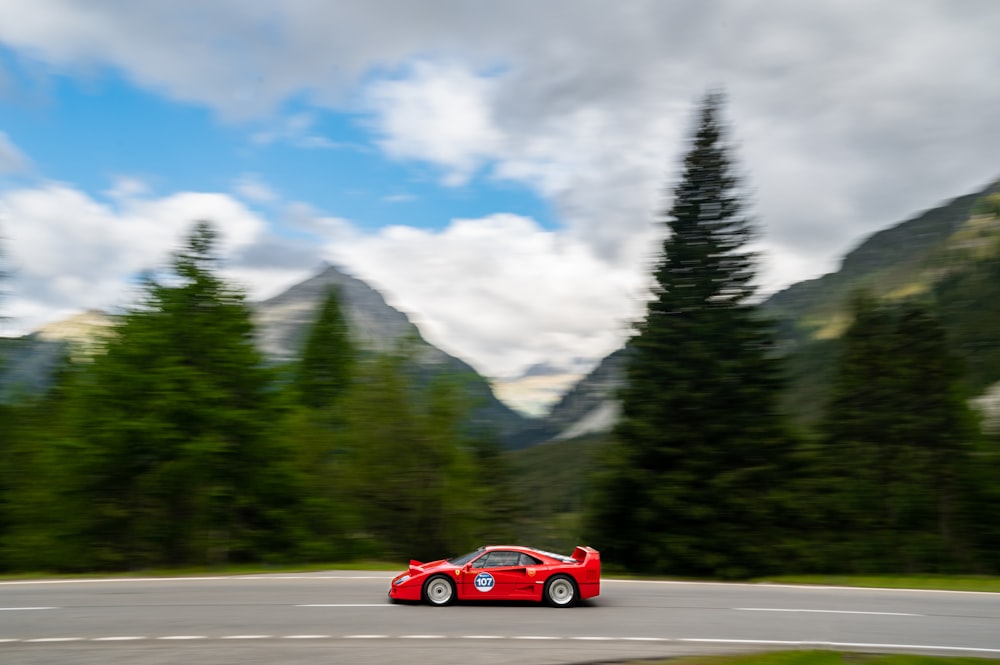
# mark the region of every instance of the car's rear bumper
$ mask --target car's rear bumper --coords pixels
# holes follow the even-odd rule
[[[600,594],[600,582],[595,582],[593,583],[582,583],[578,585],[581,600],[595,597]]]

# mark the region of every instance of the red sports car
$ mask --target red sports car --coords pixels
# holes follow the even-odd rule
[[[435,606],[445,606],[456,600],[516,600],[543,601],[552,607],[570,607],[579,600],[595,597],[600,594],[600,556],[598,551],[589,547],[577,547],[571,557],[520,546],[487,546],[462,556],[425,563],[412,560],[408,571],[395,577],[390,585],[389,596],[392,600],[423,601]]]

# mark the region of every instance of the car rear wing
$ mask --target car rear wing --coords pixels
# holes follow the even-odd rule
[[[600,576],[600,552],[593,548],[584,546],[579,546],[574,549],[571,557],[585,568],[584,580],[588,582],[599,582]]]

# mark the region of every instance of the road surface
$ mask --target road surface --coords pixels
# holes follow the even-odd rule
[[[443,608],[389,604],[386,594],[391,574],[374,572],[331,572],[303,574],[155,579],[53,580],[0,582],[0,662],[7,664],[116,664],[143,665],[376,663],[485,665],[515,662],[529,664],[601,662],[692,653],[799,648],[820,648],[880,652],[906,652],[1000,658],[1000,594],[731,584],[604,580],[601,596],[569,610],[522,604],[463,604]]]

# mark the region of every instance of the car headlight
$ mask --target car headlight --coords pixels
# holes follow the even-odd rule
[[[397,586],[402,584],[411,578],[408,574],[404,574],[393,581],[393,585]]]

